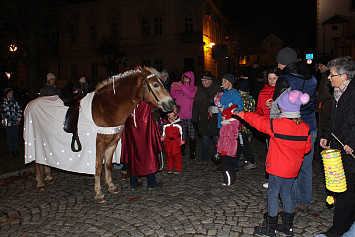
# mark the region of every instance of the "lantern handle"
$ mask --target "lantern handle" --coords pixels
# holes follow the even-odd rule
[[[331,133],[331,134],[344,148],[344,144],[333,134],[335,133]],[[350,155],[354,158],[355,158],[354,154],[351,153]]]

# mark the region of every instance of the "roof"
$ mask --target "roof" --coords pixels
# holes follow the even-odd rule
[[[334,15],[334,16],[330,18],[324,22],[323,21],[322,25],[329,24],[333,24],[346,23],[350,23],[348,22],[350,21],[345,18],[339,15]]]

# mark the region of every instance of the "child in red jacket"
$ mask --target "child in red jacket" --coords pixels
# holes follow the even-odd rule
[[[183,132],[184,127],[179,117],[178,116],[179,106],[175,106],[173,111],[167,114],[167,118],[163,119],[162,136],[161,140],[164,141],[164,146],[166,154],[167,169],[169,174],[173,173],[174,165],[175,167],[175,174],[180,174],[182,171],[182,162],[181,145],[185,143],[185,140],[183,139],[184,131]]]
[[[311,150],[311,137],[309,131],[309,126],[303,122],[300,113],[300,106],[309,102],[309,94],[303,94],[299,91],[291,91],[283,94],[277,102],[281,112],[280,118],[272,119],[264,117],[248,112],[233,112],[257,129],[262,132],[270,135],[270,144],[266,160],[266,172],[269,173],[269,185],[267,194],[268,200],[268,215],[266,218],[265,226],[261,227],[255,227],[255,232],[260,235],[272,236],[276,236],[276,229],[290,236],[293,236],[292,226],[293,224],[293,209],[291,197],[291,188],[294,178],[297,176],[303,161],[304,154]],[[282,218],[282,225],[277,226],[278,210],[278,198],[280,194],[284,210],[281,214]]]
[[[238,108],[237,104],[232,106],[222,111],[222,123],[221,121],[222,126],[220,130],[220,135],[217,146],[217,152],[221,154],[221,166],[224,179],[223,186],[229,186],[234,184],[236,177],[236,172],[238,165],[238,161],[236,157],[237,150],[238,146],[238,142],[237,140],[239,133],[242,129],[243,125],[237,119],[232,117],[233,116],[231,112],[234,109]]]

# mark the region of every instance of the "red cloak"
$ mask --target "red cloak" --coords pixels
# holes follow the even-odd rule
[[[129,164],[129,170],[132,175],[139,176],[143,176],[157,172],[159,168],[158,155],[162,150],[162,146],[160,140],[160,133],[157,124],[152,118],[152,113],[151,113],[153,106],[143,101],[141,101],[132,113],[133,115],[129,116],[125,124],[124,132],[122,138],[122,145],[121,162]]]

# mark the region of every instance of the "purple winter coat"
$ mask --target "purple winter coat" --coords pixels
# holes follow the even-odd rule
[[[181,82],[182,83],[177,86],[179,87],[175,87],[173,83],[170,92],[171,97],[176,100],[176,105],[180,105],[181,109],[178,115],[179,115],[180,119],[191,119],[192,117],[192,111],[194,98],[197,90],[197,86],[194,85],[194,81],[195,79],[194,74],[192,71],[188,71],[182,75]],[[183,84],[183,80],[184,76],[186,76],[192,80],[189,83]]]
[[[220,130],[220,137],[218,141],[217,150],[217,152],[223,155],[231,156],[232,157],[236,157],[236,155],[238,144],[237,139],[239,135],[239,131],[241,131],[243,126],[241,122],[237,119],[231,118],[232,119],[222,121],[222,126]]]

